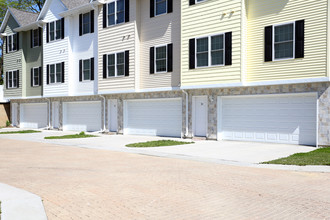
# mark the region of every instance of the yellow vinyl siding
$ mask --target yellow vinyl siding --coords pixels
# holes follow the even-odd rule
[[[257,81],[287,80],[291,79],[314,78],[327,76],[327,36],[326,32],[327,28],[327,0],[292,0],[288,1],[268,0],[261,1],[259,0],[248,0],[248,26],[247,49],[247,70],[246,81],[250,82]],[[296,21],[305,19],[305,51],[304,58],[300,59],[294,59],[268,62],[264,62],[264,28],[267,26]]]
[[[242,1],[222,0],[207,0],[207,1],[195,4],[196,5],[189,6],[189,1],[181,1],[182,13],[182,38],[181,45],[182,49],[181,58],[182,62],[181,71],[181,76],[182,86],[203,85],[225,83],[234,83],[241,82],[241,25],[242,5]],[[207,67],[199,68],[192,70],[189,69],[189,39],[222,33],[226,33],[227,32],[232,32],[232,65],[228,66]]]

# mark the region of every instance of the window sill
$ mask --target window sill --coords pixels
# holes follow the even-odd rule
[[[32,88],[42,87],[40,86],[42,85],[36,85],[32,86]]]
[[[122,75],[124,76],[107,76],[106,80],[107,79],[112,79],[121,78],[130,77],[128,76]]]
[[[7,55],[8,54],[18,52],[20,50],[17,50],[13,51],[8,51]]]
[[[61,85],[65,83],[60,82],[55,82],[57,83],[52,83],[46,84],[50,86]]]
[[[58,42],[65,39],[65,36],[63,39],[59,39],[51,41],[50,39],[48,43],[51,43]],[[46,43],[47,43],[47,42],[46,41]]]
[[[154,18],[162,16],[169,14],[168,12],[165,13],[157,15],[155,14]]]
[[[222,64],[221,65],[217,65],[205,66],[197,67],[196,65],[195,69],[201,69],[206,68],[204,69],[209,68],[223,67],[226,65]]]
[[[128,23],[131,23],[129,22],[125,22],[121,23],[112,25],[108,25],[104,28],[102,29],[113,28],[111,27],[116,27],[124,25]]]
[[[11,90],[18,89],[17,87],[12,87],[14,88],[7,88],[7,90]]]
[[[294,60],[296,59],[293,57],[291,58],[287,58],[273,59],[272,61],[276,62],[281,61]]]

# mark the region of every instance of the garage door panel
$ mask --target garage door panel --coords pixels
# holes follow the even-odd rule
[[[303,94],[299,95],[276,95],[254,96],[226,97],[221,99],[221,126],[219,129],[222,133],[223,139],[234,140],[242,140],[274,142],[281,143],[300,144],[315,145],[316,143],[316,95],[310,94]]]
[[[161,136],[169,136],[180,137],[182,128],[182,101],[179,99],[164,99],[160,100],[132,100],[126,101],[125,106],[126,111],[125,120],[125,124],[124,133],[127,134],[148,135]]]
[[[48,114],[47,107],[47,103],[35,103],[31,104],[21,104],[21,120],[20,127],[23,128],[34,128],[34,129],[47,127],[47,122],[48,122],[47,118]]]

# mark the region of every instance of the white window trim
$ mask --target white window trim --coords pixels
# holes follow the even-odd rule
[[[19,87],[17,87],[19,83],[19,81],[17,79],[18,79],[17,74],[17,70],[10,70],[12,71],[7,71],[8,73],[8,81],[7,79],[8,83],[8,89],[15,89]],[[17,83],[16,86],[12,86],[14,85],[14,72],[16,72],[16,78]],[[12,85],[10,88],[9,83],[9,77],[10,79],[9,75],[12,74],[12,81],[11,79],[12,83]]]
[[[217,34],[209,35],[196,38],[195,39],[195,67],[196,69],[200,68],[215,67],[225,66],[225,33],[219,33]],[[224,50],[223,58],[223,64],[214,65],[210,65],[212,64],[211,48],[211,38],[215,36],[220,36],[218,35],[223,35],[223,52]],[[197,39],[208,38],[208,65],[206,66],[202,66],[198,67],[197,64]]]
[[[33,34],[32,32],[32,39],[33,37],[32,42],[32,48],[35,48],[41,46],[39,45],[40,39],[39,40],[40,36],[39,29],[34,29],[32,30]],[[38,31],[38,45],[35,45],[34,42],[34,31]]]
[[[91,81],[91,76],[92,72],[91,74],[92,70],[91,72],[92,68],[91,63],[91,59],[83,59],[82,62],[82,82],[87,82]],[[90,79],[84,79],[84,61],[88,61],[90,63],[90,67],[89,71]]]
[[[90,10],[89,12],[83,13],[82,14],[82,25],[81,23],[82,27],[82,35],[85,35],[91,33],[91,29],[92,23],[91,24],[92,20],[91,16],[92,14]],[[85,14],[89,14],[89,29],[87,33],[84,33],[84,21],[83,23],[84,19],[83,18]]]
[[[53,21],[49,22],[49,34],[48,32],[49,36],[49,42],[53,42],[62,40],[61,37],[63,36],[61,36],[63,31],[64,31],[62,26],[62,22],[61,19],[60,19]],[[59,21],[61,25],[61,30],[59,39],[56,39],[57,35],[56,34],[56,23]],[[51,33],[50,28],[50,24],[53,23],[54,23],[54,40],[51,40],[51,36],[50,31]]]
[[[32,79],[33,85],[33,87],[37,87],[40,86],[40,80],[39,75],[40,77],[39,68],[40,67],[34,67],[33,70],[33,75],[32,73],[33,81]],[[36,85],[34,80],[35,76],[35,69],[38,69],[38,76],[37,74],[39,84],[37,85]]]
[[[118,25],[126,23],[125,22],[125,17],[124,17],[124,21],[120,23],[117,23],[117,0],[114,0],[107,2],[106,13],[107,17],[106,19],[107,27],[110,27]],[[108,10],[108,6],[111,2],[112,3],[114,2],[115,4],[115,14],[114,12],[115,18],[115,24],[110,25],[109,22],[108,16],[109,18]],[[126,5],[124,0],[124,15],[126,14]]]
[[[49,64],[49,84],[53,84],[51,85],[57,84],[61,84],[62,82],[62,73],[63,75],[62,70],[63,66],[62,68],[62,63],[56,63],[54,64]],[[61,72],[60,81],[57,81],[56,72],[56,68],[57,64],[60,64],[61,66]],[[51,81],[51,77],[50,66],[51,66],[54,65],[54,74],[55,82],[52,83]]]
[[[125,51],[121,51],[119,52],[111,53],[107,54],[107,64],[106,69],[107,67],[107,78],[116,78],[125,77],[125,68],[126,64],[125,59]],[[123,53],[124,55],[124,75],[119,75],[118,77],[117,72],[118,72],[117,69],[117,54],[120,54],[118,53]],[[109,76],[108,68],[109,64],[109,58],[108,56],[110,55],[115,55],[115,76]]]
[[[154,16],[156,17],[168,14],[168,0],[165,0],[166,4],[166,12],[161,14],[157,15],[157,4],[156,0],[154,0]]]
[[[168,45],[164,44],[166,45],[159,45],[154,47],[154,61],[155,73],[167,73],[168,61]],[[157,50],[156,49],[161,47],[165,47],[166,49],[166,70],[164,71],[157,71],[157,60],[156,56],[157,58],[157,52],[156,52]]]
[[[198,4],[206,1],[208,0],[203,0],[198,2],[198,0],[195,0],[195,4]]]
[[[16,40],[17,38],[17,33],[13,33],[13,34],[8,35],[7,39],[8,43],[7,41],[8,49],[8,53],[10,53],[18,51],[18,48],[17,48],[14,50],[13,51],[14,39],[14,35],[16,35]],[[11,46],[9,43],[9,38],[11,38],[12,44]],[[16,42],[16,47],[17,47],[17,43]]]
[[[288,22],[279,24],[276,24],[272,26],[272,59],[273,61],[277,61],[290,60],[295,59],[295,32],[296,26],[295,28],[295,23],[293,20],[292,22]],[[275,55],[275,27],[279,26],[288,25],[290,24],[293,24],[293,57],[291,58],[277,58],[276,60]]]

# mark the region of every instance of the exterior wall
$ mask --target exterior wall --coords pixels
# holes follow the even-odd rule
[[[141,19],[140,38],[141,43],[140,50],[141,63],[140,80],[140,88],[143,89],[150,88],[173,87],[178,87],[180,83],[180,69],[181,65],[180,48],[181,40],[180,42],[181,28],[181,1],[173,1],[173,12],[163,15],[150,18],[150,0],[140,0]],[[151,47],[170,44],[173,43],[173,72],[150,74],[149,61],[150,60],[149,53]]]
[[[262,81],[279,80],[294,79],[324,77],[327,76],[327,26],[328,18],[327,11],[328,5],[327,0],[313,0],[309,1],[301,0],[289,0],[285,1],[269,0],[265,1],[253,0],[248,0],[248,45],[247,75],[246,77],[247,81]],[[295,21],[305,19],[305,58],[301,59],[296,59],[268,62],[264,62],[264,29],[266,26]],[[309,13],[312,11],[316,13]]]
[[[244,9],[243,1],[221,0],[209,0],[189,6],[189,1],[181,1],[182,12],[181,21],[181,59],[182,63],[181,70],[181,86],[204,85],[210,84],[233,83],[241,82],[241,48],[242,8]],[[208,67],[198,68],[191,70],[189,68],[189,39],[216,34],[224,33],[227,32],[232,32],[232,65],[228,66]]]
[[[4,127],[6,126],[6,122],[10,120],[10,103],[0,103],[0,127]]]
[[[22,32],[24,44],[23,45],[23,50],[24,58],[26,62],[26,66],[25,73],[26,73],[25,80],[24,85],[25,83],[26,92],[26,97],[42,96],[43,92],[43,86],[37,86],[35,87],[31,86],[31,68],[41,67],[42,65],[42,54],[43,46],[39,46],[37,47],[31,48],[31,36],[30,31],[25,31],[27,32]]]
[[[99,72],[98,76],[99,92],[102,93],[113,91],[128,90],[135,90],[136,70],[135,68],[136,64],[136,57],[137,57],[135,49],[136,47],[136,40],[137,35],[136,30],[136,13],[137,1],[133,0],[130,0],[130,20],[129,22],[105,28],[103,28],[103,5],[99,6],[98,21],[98,41],[99,45],[98,60],[98,66]],[[114,77],[103,79],[103,55],[113,53],[127,51],[125,50],[129,50],[129,60],[130,64],[128,77]]]
[[[72,49],[72,58],[70,61],[69,89],[69,95],[90,95],[97,94],[98,84],[98,70],[97,65],[98,61],[98,57],[97,50],[98,52],[97,37],[97,19],[98,13],[97,8],[94,11],[94,33],[84,34],[86,35],[79,36],[79,13],[71,17],[66,18],[71,20],[68,22],[70,23],[69,34],[70,45]],[[91,58],[94,57],[94,72],[95,76],[94,81],[87,81],[79,82],[79,60],[84,59],[89,59]],[[86,13],[90,10],[82,12],[82,13]]]
[[[69,23],[69,19],[65,18],[65,38],[47,43],[46,38],[47,33],[46,30],[46,25],[44,25],[43,30],[43,64],[43,94],[45,97],[56,96],[63,96],[68,95],[69,65],[70,56],[68,35],[70,26]],[[60,63],[65,61],[65,82],[63,83],[47,84],[47,64],[53,64]],[[45,16],[44,20],[48,22],[57,20],[62,18],[58,14],[66,10],[66,9],[60,0],[53,0]]]
[[[22,76],[24,76],[23,72],[25,64],[24,61],[22,54],[23,37],[21,33],[20,32],[19,41],[19,46],[18,50],[14,52],[10,52],[6,53],[6,43],[4,42],[3,50],[3,54],[4,74],[6,78],[6,72],[9,71],[19,70],[19,88],[13,89],[6,89],[5,87],[4,94],[5,98],[16,97],[21,97],[25,94],[23,94],[24,89],[23,88],[22,89],[24,80]],[[7,25],[4,32],[8,35],[12,34],[14,33],[13,29],[17,28],[19,26],[13,17],[10,15]],[[6,79],[5,77],[4,85],[6,85]]]

